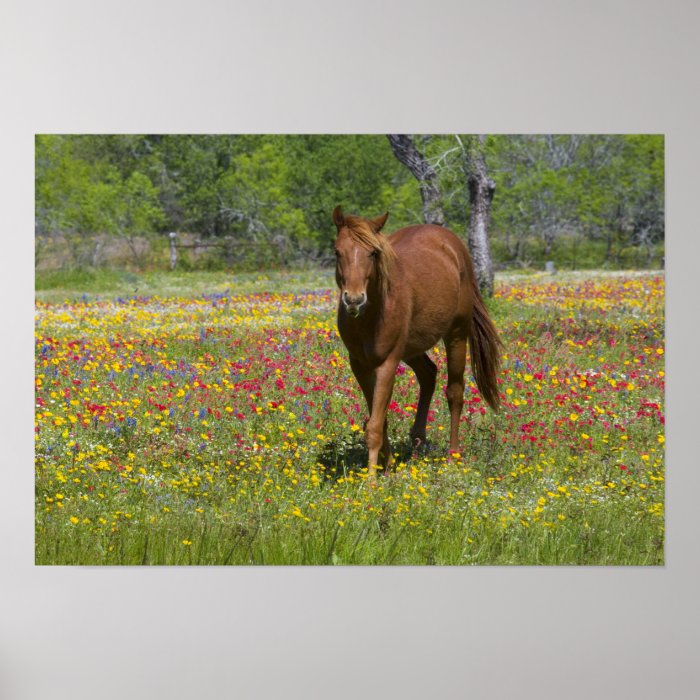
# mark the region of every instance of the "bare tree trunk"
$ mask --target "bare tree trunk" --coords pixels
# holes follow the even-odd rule
[[[437,179],[437,173],[433,167],[416,147],[409,135],[387,135],[388,140],[397,159],[410,170],[419,183],[423,207],[423,215],[425,223],[444,226],[445,218],[441,202],[441,194]]]
[[[473,138],[465,153],[465,168],[469,190],[471,210],[468,237],[469,247],[479,288],[483,296],[492,296],[493,292],[494,271],[488,236],[492,201],[495,191],[496,184],[488,175],[483,152],[483,136],[478,139]]]

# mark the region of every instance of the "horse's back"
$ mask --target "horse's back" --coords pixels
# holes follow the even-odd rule
[[[411,226],[397,230],[388,237],[398,256],[412,263],[422,261],[434,265],[439,265],[441,259],[456,260],[460,267],[466,266],[469,256],[466,246],[453,232],[446,228],[430,224]]]
[[[415,350],[420,344],[430,347],[457,327],[464,327],[471,317],[473,301],[472,292],[472,265],[466,245],[449,229],[434,225],[416,225],[395,231],[389,238],[400,264],[402,280],[406,288],[404,292],[411,298],[411,334],[416,342]]]
[[[437,283],[444,279],[446,283],[466,282],[471,286],[472,266],[470,256],[464,243],[450,230],[440,226],[427,224],[406,227],[391,234],[389,238],[393,248],[402,264],[404,274],[411,278],[434,278]]]

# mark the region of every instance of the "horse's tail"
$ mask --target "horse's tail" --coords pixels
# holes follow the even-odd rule
[[[469,336],[472,373],[480,393],[494,411],[498,411],[500,407],[500,398],[497,385],[497,378],[500,368],[502,344],[497,331],[488,313],[477,286],[476,282],[473,283],[474,293],[473,313]]]

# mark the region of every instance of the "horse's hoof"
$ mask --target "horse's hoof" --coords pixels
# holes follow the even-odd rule
[[[426,442],[425,438],[417,436],[412,438],[412,445],[414,454],[426,446]]]

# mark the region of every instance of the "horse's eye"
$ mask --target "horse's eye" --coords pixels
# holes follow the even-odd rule
[[[335,256],[337,259],[340,258],[340,251],[336,249],[334,252]]]
[[[370,257],[374,259],[378,258],[379,254],[379,251],[375,249],[370,252],[369,257]]]

